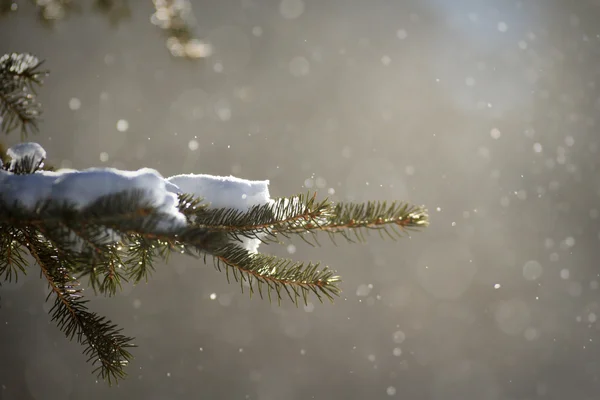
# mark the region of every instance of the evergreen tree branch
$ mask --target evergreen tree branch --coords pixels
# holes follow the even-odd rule
[[[316,202],[316,192],[311,196],[309,192],[307,195],[299,195],[288,198],[278,198],[267,204],[254,206],[247,211],[225,208],[203,208],[198,210],[190,221],[194,226],[212,231],[225,233],[239,241],[241,237],[256,238],[262,240],[277,241],[277,234],[285,234],[300,226],[305,225],[312,221],[316,223],[317,219],[327,217],[331,204],[326,200]]]
[[[138,235],[135,241],[130,242],[126,248],[127,254],[125,264],[126,264],[127,278],[132,280],[135,283],[139,283],[142,279],[147,282],[149,277],[154,270],[153,263],[156,257],[154,241]]]
[[[181,213],[186,216],[187,221],[191,223],[193,221],[197,218],[198,213],[208,208],[208,204],[203,202],[203,199],[189,194],[178,194],[178,208]]]
[[[290,298],[296,303],[299,295],[306,301],[306,294],[312,292],[319,296],[326,293],[334,295],[340,291],[333,287],[340,280],[326,281],[333,275],[319,275],[312,265],[294,264],[276,257],[252,254],[232,242],[243,237],[255,237],[261,233],[269,236],[312,233],[325,230],[329,235],[340,234],[352,242],[347,230],[351,229],[359,240],[364,240],[363,230],[378,230],[392,236],[386,228],[408,229],[426,226],[427,216],[423,209],[400,203],[370,202],[365,204],[340,203],[334,206],[326,200],[317,203],[315,195],[299,196],[288,199],[279,199],[268,205],[255,207],[246,212],[199,207],[197,199],[187,196],[181,208],[188,213],[189,225],[170,230],[156,230],[166,217],[162,212],[145,201],[144,190],[132,190],[104,196],[86,208],[79,210],[72,204],[48,202],[37,206],[34,214],[20,207],[0,202],[0,223],[18,227],[34,227],[44,234],[56,247],[66,251],[63,255],[73,259],[81,258],[71,270],[81,276],[89,275],[92,287],[100,293],[112,295],[119,289],[122,281],[132,277],[136,282],[147,277],[156,255],[166,259],[172,250],[192,254],[199,251],[216,257],[218,267],[225,264],[233,268],[234,279],[257,283],[261,296],[263,285],[267,286],[269,295],[275,289],[279,302],[281,290],[292,290]],[[391,230],[399,236],[398,230]]]
[[[96,368],[94,372],[111,384],[126,376],[124,369],[133,356],[127,349],[134,346],[131,342],[133,338],[122,335],[121,330],[109,320],[89,311],[87,307],[88,300],[82,299],[82,290],[78,281],[69,273],[70,267],[68,260],[62,260],[54,247],[47,242],[39,239],[38,231],[27,229],[20,238],[21,244],[26,247],[40,268],[51,290],[48,296],[55,295],[54,305],[50,311],[53,321],[56,321],[59,328],[71,341],[75,337],[78,342],[85,346],[84,353]]]
[[[334,234],[340,234],[350,242],[354,242],[348,232],[353,232],[356,239],[361,242],[367,241],[364,234],[376,229],[382,238],[384,234],[393,239],[402,237],[402,233],[428,226],[428,217],[427,210],[422,207],[410,205],[402,202],[392,202],[388,207],[386,202],[370,201],[362,204],[338,202],[329,216],[318,220],[314,223],[310,221],[303,225],[292,229],[288,233],[297,233],[321,231],[327,232],[331,239],[334,240]]]
[[[282,235],[287,238],[292,234],[300,235],[303,240],[306,233],[327,232],[335,244],[335,234],[339,234],[349,241],[354,242],[348,232],[353,232],[358,241],[365,241],[364,233],[374,229],[392,238],[401,237],[403,232],[427,226],[427,213],[424,208],[410,205],[406,203],[394,202],[388,206],[386,202],[369,202],[364,204],[346,203],[332,203],[327,200],[316,202],[316,192],[311,196],[309,192],[307,195],[299,195],[289,198],[276,199],[271,203],[253,207],[248,212],[224,208],[213,209],[207,208],[199,209],[190,220],[194,226],[216,232],[222,232],[239,241],[240,237],[257,238],[263,241],[277,241],[277,235]]]
[[[296,234],[302,238],[304,234],[325,231],[332,235],[341,233],[351,241],[346,231],[351,230],[362,240],[362,230],[376,229],[385,231],[385,226],[399,227],[404,230],[427,225],[427,215],[424,209],[400,203],[371,202],[364,204],[342,203],[335,205],[326,200],[317,202],[314,194],[280,199],[244,212],[228,210],[212,210],[195,197],[188,195],[179,195],[179,209],[187,219],[186,225],[171,225],[171,216],[149,202],[149,196],[140,188],[105,195],[82,209],[74,203],[47,199],[29,209],[19,203],[6,201],[0,191],[0,226],[1,230],[0,272],[7,276],[24,269],[23,255],[16,250],[15,241],[27,248],[41,268],[56,298],[52,316],[71,339],[77,333],[78,340],[88,346],[85,351],[98,365],[99,375],[110,381],[124,377],[123,367],[132,355],[126,349],[132,339],[120,334],[118,329],[105,319],[87,311],[86,301],[82,300],[78,280],[88,276],[92,288],[99,293],[113,295],[120,289],[122,281],[147,279],[157,257],[167,260],[170,253],[174,251],[196,256],[212,257],[217,269],[225,272],[227,279],[239,282],[242,290],[248,287],[251,296],[256,290],[261,297],[276,298],[278,303],[286,296],[297,305],[302,300],[306,305],[310,294],[322,301],[326,298],[331,300],[340,293],[340,278],[326,267],[319,270],[319,263],[302,263],[269,255],[252,253],[235,242],[244,237],[269,236]],[[16,179],[29,179],[25,176]]]
[[[18,230],[6,225],[0,224],[0,230],[3,234],[0,237],[0,250],[2,254],[0,257],[0,277],[5,281],[12,282],[13,278],[17,281],[19,272],[26,274],[26,263],[23,250],[16,237],[21,234]]]
[[[8,133],[20,125],[22,137],[31,131],[37,131],[37,122],[41,114],[41,107],[36,97],[36,88],[42,84],[42,77],[48,73],[39,69],[42,62],[32,55],[25,53],[21,54],[11,53],[0,57],[0,130]]]
[[[18,162],[8,163],[1,166],[0,165],[0,169],[3,169],[17,175],[21,175],[30,174],[38,170],[40,170],[43,165],[43,160],[38,160],[34,157],[25,156],[18,160]]]
[[[25,53],[18,54],[16,53],[11,53],[0,56],[0,72],[2,79],[6,79],[9,85],[10,82],[18,86],[27,86],[32,93],[36,93],[37,87],[42,85],[43,83],[42,77],[46,75],[47,71],[42,71],[38,68],[44,63],[31,54]]]
[[[79,198],[83,206],[38,195],[51,187],[21,192],[22,185],[41,182],[52,175],[16,176],[33,174],[43,168],[44,150],[39,151],[29,143],[22,148],[10,148],[11,162],[5,162],[4,148],[0,149],[0,199],[0,278],[10,281],[26,271],[26,249],[40,267],[55,302],[50,312],[53,320],[69,339],[78,338],[99,376],[111,383],[126,376],[124,368],[132,357],[128,350],[133,339],[125,336],[112,322],[89,311],[79,281],[87,277],[95,292],[112,296],[120,289],[122,282],[147,280],[157,258],[167,261],[172,252],[213,258],[215,267],[240,284],[242,291],[248,286],[251,295],[257,290],[262,299],[265,293],[271,302],[274,295],[279,303],[286,294],[298,306],[300,298],[307,305],[309,295],[331,300],[340,294],[339,277],[327,267],[319,269],[319,263],[304,263],[249,251],[238,243],[246,238],[257,238],[265,242],[278,241],[278,237],[296,235],[311,244],[304,236],[324,231],[333,239],[338,234],[352,242],[351,233],[361,242],[370,230],[393,237],[410,230],[426,226],[428,217],[425,209],[402,203],[369,202],[365,204],[343,203],[316,200],[316,193],[272,200],[268,204],[254,207],[246,211],[210,207],[199,198],[186,194],[178,195],[178,214],[173,207],[174,197],[165,197],[172,202],[156,206],[156,197],[142,189],[127,190],[102,196],[90,204]],[[21,124],[22,136],[35,129],[40,110],[34,94],[45,72],[39,69],[41,62],[27,54],[10,54],[0,58],[0,129],[8,132]],[[153,16],[171,36],[167,44],[175,56],[206,57],[204,45],[192,38],[184,19],[191,16],[188,1],[155,0],[157,13]],[[72,7],[70,0],[52,0],[46,2],[34,1],[39,7]],[[97,0],[96,4],[109,12],[116,3],[126,3],[126,0]]]
[[[319,270],[319,263],[311,263],[307,265],[287,259],[283,259],[270,255],[250,253],[245,249],[234,244],[229,244],[212,252],[216,268],[220,271],[224,268],[229,282],[231,270],[234,281],[239,282],[243,293],[245,282],[248,286],[251,294],[257,289],[261,298],[266,287],[267,294],[270,301],[272,300],[272,293],[276,293],[278,304],[282,299],[282,291],[286,293],[292,302],[297,305],[300,297],[307,304],[308,294],[313,293],[322,302],[324,296],[333,302],[333,297],[339,295],[340,290],[337,285],[340,281],[339,276],[335,276],[333,272],[326,267]]]
[[[173,57],[183,57],[191,59],[202,58],[209,56],[212,51],[210,46],[195,37],[194,30],[196,23],[192,10],[192,3],[188,0],[153,0],[156,12],[151,16],[151,22],[155,25],[164,30],[167,37],[166,45]]]
[[[163,30],[167,38],[166,46],[173,57],[192,59],[204,58],[210,56],[213,48],[207,43],[198,39],[195,33],[196,22],[192,10],[192,3],[188,0],[153,0],[155,11],[151,17],[151,22]],[[80,2],[73,0],[30,0],[36,7],[38,18],[45,26],[52,27],[56,21],[66,18],[72,13],[81,11]],[[107,16],[110,22],[114,26],[118,25],[122,20],[127,19],[131,16],[131,9],[127,0],[94,0],[93,9]],[[6,15],[17,10],[19,5],[13,0],[0,0],[0,15]]]

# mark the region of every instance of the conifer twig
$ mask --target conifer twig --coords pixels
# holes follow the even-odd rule
[[[22,54],[12,53],[0,57],[0,130],[7,133],[20,126],[22,137],[31,131],[37,131],[37,122],[41,114],[41,108],[36,96],[36,88],[42,84],[42,77],[48,73],[39,69],[43,62],[31,55],[26,53]]]
[[[255,206],[246,212],[233,209],[221,208],[213,209],[207,208],[197,209],[191,220],[194,226],[216,232],[222,232],[240,241],[240,237],[257,238],[263,241],[278,241],[278,234],[288,238],[292,235],[314,234],[321,231],[327,233],[335,244],[334,235],[339,234],[351,242],[355,241],[348,233],[352,231],[359,241],[365,241],[364,233],[374,229],[390,238],[401,237],[403,232],[427,226],[427,211],[423,208],[400,202],[391,202],[388,207],[387,202],[368,202],[363,204],[345,203],[333,203],[327,200],[316,201],[316,193],[277,199],[268,204]]]
[[[111,383],[127,376],[123,368],[131,360],[132,355],[126,348],[135,347],[132,343],[133,338],[122,335],[121,330],[109,320],[87,310],[87,300],[82,299],[82,290],[78,281],[70,275],[68,263],[60,259],[55,248],[49,246],[47,242],[40,241],[35,231],[25,230],[20,237],[20,241],[28,250],[40,268],[51,290],[48,296],[47,301],[53,293],[56,299],[50,311],[53,320],[69,339],[76,337],[78,342],[85,346],[84,353],[92,364],[97,366],[94,372]]]
[[[340,281],[340,277],[335,275],[328,267],[318,270],[319,263],[312,263],[306,264],[269,255],[250,253],[245,249],[231,243],[221,248],[216,249],[213,253],[216,268],[220,271],[225,268],[228,281],[230,281],[230,269],[235,281],[240,283],[243,292],[245,282],[248,286],[251,294],[257,289],[262,299],[265,286],[270,302],[272,298],[272,292],[276,294],[278,304],[282,299],[282,293],[284,290],[292,302],[297,305],[300,297],[307,304],[309,294],[313,293],[322,302],[323,295],[333,302],[333,297],[339,295],[340,290],[337,285]]]

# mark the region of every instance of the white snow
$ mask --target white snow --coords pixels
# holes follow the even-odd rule
[[[254,206],[267,204],[271,202],[268,186],[269,180],[259,181],[246,180],[232,176],[216,176],[201,174],[183,174],[170,177],[166,180],[178,189],[177,193],[185,193],[200,197],[206,202],[210,203],[210,208],[232,208],[242,211],[246,211]],[[241,245],[251,252],[256,253],[261,241],[258,239],[242,238]],[[175,188],[169,186],[168,190],[175,190]]]
[[[268,189],[269,181],[252,181],[230,176],[216,176],[200,174],[181,174],[166,179],[170,183],[176,185],[182,193],[187,193],[198,197],[202,197],[205,201],[211,203],[211,207],[216,208],[232,208],[244,211],[253,206],[266,204],[270,202],[269,190]]]
[[[165,220],[165,224],[160,224],[157,230],[181,227],[186,221],[184,216],[177,209],[178,200],[175,194],[167,190],[167,184],[163,177],[156,171],[148,168],[144,168],[137,171],[126,171],[109,168],[93,168],[81,171],[72,170],[42,171],[25,175],[15,175],[8,172],[2,171],[0,175],[0,197],[10,204],[15,202],[24,207],[33,211],[38,203],[48,200],[68,203],[80,210],[90,205],[101,197],[135,189],[141,189],[142,197],[141,201],[165,213],[170,221]]]
[[[178,175],[165,179],[155,170],[146,167],[136,171],[128,171],[111,168],[93,168],[81,171],[66,169],[55,171],[38,171],[31,174],[17,175],[0,169],[0,199],[10,204],[17,203],[28,210],[35,211],[35,207],[45,201],[67,202],[80,210],[90,205],[103,196],[114,194],[133,189],[142,189],[143,201],[165,213],[167,218],[156,229],[162,231],[183,227],[186,223],[185,216],[179,212],[177,194],[185,193],[200,197],[212,208],[230,208],[245,211],[256,205],[271,203],[268,187],[270,181],[253,181],[229,176],[225,177],[199,174],[190,174]],[[47,155],[42,147],[35,143],[24,143],[10,148],[9,155],[15,160],[29,155],[40,161]],[[256,252],[261,240],[255,239],[245,239],[242,245],[252,252]]]
[[[28,157],[32,159],[34,166],[39,165],[46,157],[46,152],[39,143],[30,142],[26,142],[17,144],[11,147],[7,150],[7,154],[12,160],[8,170],[13,170],[16,164],[24,158]]]
[[[4,171],[0,171],[0,198],[10,205],[17,203],[21,206],[33,211],[38,202],[48,198],[51,192],[51,187],[52,183],[56,178],[45,173],[38,173],[23,175],[17,175]]]
[[[164,181],[157,171],[146,168],[135,171],[123,171],[111,168],[94,168],[86,170],[59,174],[53,183],[51,196],[53,200],[70,202],[74,204],[77,209],[85,208],[100,197],[108,194],[117,193],[130,189],[143,189],[147,194],[144,198],[150,205],[158,207],[163,203],[166,192]]]

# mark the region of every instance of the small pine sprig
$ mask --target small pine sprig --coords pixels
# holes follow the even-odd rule
[[[34,56],[26,53],[11,53],[0,57],[0,130],[7,133],[20,126],[22,138],[31,131],[37,131],[37,122],[41,114],[40,104],[37,100],[36,93],[37,87],[43,83],[42,78],[48,74],[39,68],[44,63]]]
[[[2,249],[2,256],[0,259],[0,279],[10,282],[14,281],[18,281],[19,274],[26,272],[27,261],[25,259],[25,251],[17,239],[21,233],[19,230],[13,228],[13,227],[0,224],[0,232],[3,232],[0,236],[0,249]]]
[[[339,234],[350,242],[355,242],[348,233],[352,233],[359,242],[366,242],[365,235],[372,231],[377,231],[383,239],[384,234],[393,239],[402,237],[404,233],[428,226],[428,216],[427,211],[424,207],[396,201],[390,203],[385,202],[371,201],[358,204],[341,202],[336,204],[329,217],[316,222],[316,224],[309,223],[296,229],[303,229],[310,232],[325,231],[333,241],[334,235]]]
[[[84,346],[84,353],[95,368],[93,372],[110,384],[127,376],[124,368],[133,357],[128,349],[136,346],[132,343],[133,338],[122,335],[120,329],[108,319],[88,310],[87,304],[88,300],[83,299],[82,292],[79,281],[71,273],[71,260],[64,258],[60,251],[48,241],[43,239],[36,230],[23,229],[17,237],[17,241],[27,249],[38,265],[50,288],[47,300],[54,295],[55,300],[50,312],[52,320],[56,322],[60,330],[70,339],[74,338]]]
[[[335,244],[336,233],[350,242],[359,241],[364,243],[366,233],[375,230],[393,239],[401,237],[404,232],[427,226],[428,222],[427,212],[424,208],[401,202],[369,202],[361,204],[339,202],[335,204],[327,200],[316,201],[316,193],[284,198],[280,198],[264,205],[254,206],[247,212],[224,208],[211,209],[207,208],[198,209],[191,218],[194,225],[213,231],[225,233],[238,240],[242,237],[257,238],[263,241],[278,241],[278,235],[288,238],[293,234],[298,234],[304,241],[306,234],[311,234],[317,245],[316,232],[326,232]],[[307,242],[313,246],[312,241]]]
[[[306,306],[309,296],[312,292],[322,303],[324,295],[332,302],[334,297],[339,295],[341,291],[337,285],[340,281],[340,277],[327,267],[319,270],[319,263],[311,263],[306,264],[286,259],[282,259],[275,256],[248,252],[247,250],[234,244],[229,244],[223,247],[215,249],[212,253],[215,262],[215,266],[220,272],[224,267],[228,282],[230,282],[230,270],[235,281],[240,283],[242,293],[244,289],[244,284],[248,286],[251,296],[256,289],[262,299],[265,289],[269,300],[272,301],[272,294],[275,293],[279,305],[283,297],[283,291],[295,305],[301,298]]]
[[[191,59],[198,59],[207,57],[212,54],[212,46],[208,43],[199,39],[195,33],[196,22],[192,10],[192,3],[188,0],[153,0],[155,11],[150,18],[152,23],[162,29],[167,37],[166,46],[173,57]],[[32,0],[36,8],[38,19],[45,27],[52,28],[56,22],[82,10],[81,2],[74,0]],[[132,13],[128,0],[95,0],[93,4],[93,10],[105,15],[112,26],[118,26],[122,21],[130,18]],[[16,0],[0,0],[0,17],[18,10],[18,4]]]
[[[308,193],[295,196],[291,198],[277,198],[266,204],[252,207],[247,211],[225,208],[200,208],[192,214],[190,219],[194,226],[229,235],[234,239],[238,240],[242,237],[249,238],[257,238],[263,241],[278,241],[277,235],[288,236],[294,229],[327,216],[331,205],[327,199],[319,202],[316,201],[316,192],[312,195]]]

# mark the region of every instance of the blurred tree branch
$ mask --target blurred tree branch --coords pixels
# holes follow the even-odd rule
[[[195,33],[196,21],[193,15],[192,5],[189,0],[152,0],[155,11],[149,19],[152,23],[163,30],[167,37],[166,45],[172,56],[193,59],[208,57],[212,52],[212,47],[207,43],[199,39]],[[82,9],[81,0],[30,0],[36,8],[39,19],[46,26],[51,27],[56,22],[65,18],[74,13],[80,13]],[[92,7],[94,11],[104,14],[114,26],[131,17],[132,12],[129,0],[94,0]],[[7,16],[20,9],[18,0],[0,0],[0,15]]]
[[[20,54],[12,53],[0,57],[0,130],[8,133],[20,126],[22,137],[32,131],[37,131],[37,122],[41,114],[41,106],[37,100],[36,90],[43,82],[41,78],[47,75],[46,71],[40,70],[41,61],[29,54]]]

